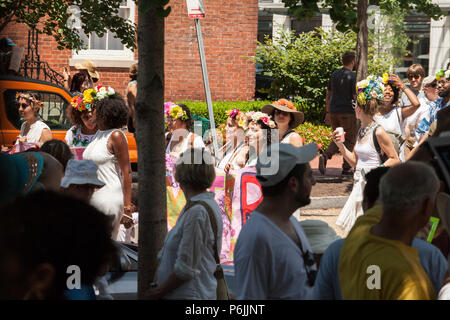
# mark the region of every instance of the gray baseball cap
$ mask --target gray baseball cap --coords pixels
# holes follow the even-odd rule
[[[264,162],[260,155],[256,165],[257,178],[261,186],[265,187],[274,186],[283,180],[292,170],[297,164],[303,164],[308,163],[316,157],[318,153],[318,149],[317,144],[313,143],[300,147],[295,147],[290,144],[280,144],[276,143],[268,147],[267,152],[270,155],[267,162]],[[278,161],[278,169],[275,173],[268,168],[277,167],[274,161]]]

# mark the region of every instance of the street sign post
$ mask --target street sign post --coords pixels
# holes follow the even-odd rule
[[[196,29],[202,70],[204,85],[206,100],[208,111],[210,123],[211,132],[213,141],[213,145],[215,157],[218,157],[218,146],[215,125],[213,109],[211,96],[209,84],[208,75],[205,57],[203,41],[200,23],[199,18],[204,18],[205,14],[203,0],[186,0],[187,4],[189,17],[194,18],[195,22]]]

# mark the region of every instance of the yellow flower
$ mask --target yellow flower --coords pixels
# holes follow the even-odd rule
[[[382,77],[383,79],[384,84],[387,84],[389,79],[389,75],[386,73],[384,73]]]
[[[96,91],[93,89],[88,89],[83,92],[83,102],[86,103],[92,103],[93,101],[92,93]]]

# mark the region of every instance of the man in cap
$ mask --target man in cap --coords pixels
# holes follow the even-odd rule
[[[238,299],[312,299],[312,288],[317,270],[311,248],[300,224],[292,215],[295,210],[310,203],[310,194],[312,187],[315,183],[309,163],[317,154],[317,145],[311,144],[299,148],[288,144],[272,144],[266,152],[271,155],[266,164],[260,155],[256,164],[257,178],[262,188],[263,200],[256,210],[252,212],[251,216],[240,232],[234,252],[235,275],[237,286],[236,295]],[[269,168],[278,168],[275,173]]]
[[[419,143],[420,144],[428,138],[428,134],[430,130],[431,125],[436,121],[438,111],[447,107],[450,106],[450,70],[445,71],[441,69],[436,75],[438,93],[439,97],[438,99],[430,103],[429,108],[428,114],[421,121],[416,132],[421,136]]]
[[[0,39],[0,74],[7,74],[10,66],[10,63],[12,55],[12,50],[14,46],[16,46],[14,42],[9,38],[7,37],[3,37],[5,38]]]
[[[422,85],[422,89],[418,92],[418,96],[420,104],[420,107],[410,116],[406,118],[403,124],[406,140],[405,153],[405,157],[408,157],[408,155],[411,151],[418,143],[421,137],[416,131],[422,119],[426,117],[429,111],[430,104],[439,98],[438,93],[437,86],[437,82],[435,76],[427,76],[421,81]]]

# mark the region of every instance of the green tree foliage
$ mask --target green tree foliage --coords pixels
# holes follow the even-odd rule
[[[356,43],[356,34],[352,31],[343,32],[333,31],[325,31],[318,27],[315,31],[298,34],[281,29],[275,42],[267,36],[264,43],[258,43],[257,54],[254,60],[262,65],[265,74],[274,78],[271,88],[265,91],[271,99],[287,98],[296,102],[304,113],[307,121],[321,123],[325,115],[325,105],[326,91],[331,73],[341,67],[341,56],[345,51],[354,50]],[[384,53],[369,52],[369,73],[380,74],[387,71],[393,62],[391,57]]]
[[[136,26],[131,24],[125,19],[118,16],[120,4],[123,0],[104,0],[100,1],[96,0],[53,0],[49,1],[33,0],[0,0],[0,32],[5,28],[8,23],[13,22],[22,23],[29,26],[36,26],[37,31],[54,37],[58,44],[58,49],[68,49],[81,50],[85,45],[82,41],[79,33],[77,29],[72,27],[68,20],[73,14],[68,10],[70,6],[76,5],[80,9],[74,12],[74,16],[80,18],[83,31],[87,34],[94,32],[101,38],[107,30],[115,34],[122,42],[127,47],[131,49],[136,48],[136,41],[135,36],[136,30]],[[164,0],[148,0],[143,2],[161,2]]]
[[[304,0],[300,1],[296,0],[282,0],[289,9],[290,13],[299,19],[310,18],[320,12],[320,8],[329,8],[329,13],[331,18],[336,25],[336,29],[342,32],[344,32],[350,29],[356,32],[358,31],[357,24],[357,1],[345,0]],[[377,5],[383,10],[390,12],[400,9],[406,11],[414,10],[425,14],[431,18],[436,19],[443,15],[443,13],[438,5],[429,0],[371,0],[367,2],[370,5]]]

